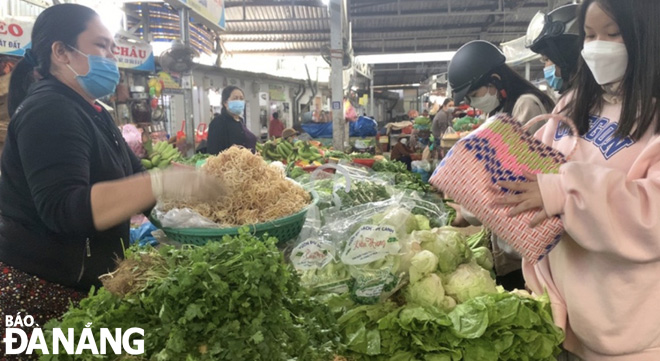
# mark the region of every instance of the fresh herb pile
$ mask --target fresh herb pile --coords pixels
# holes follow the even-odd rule
[[[374,157],[374,155],[370,153],[359,153],[355,152],[348,155],[352,159],[373,159]]]
[[[422,180],[421,176],[419,174],[408,171],[406,166],[403,162],[395,161],[381,160],[374,163],[372,169],[377,172],[395,173],[395,187],[399,189],[406,189],[423,192],[428,192],[430,189],[430,185]]]
[[[345,209],[359,205],[369,203],[378,202],[392,198],[385,186],[373,182],[365,181],[359,181],[351,183],[351,190],[347,193],[342,189],[338,189],[336,193],[341,201],[341,209]]]
[[[117,271],[103,280],[105,286],[66,313],[61,322],[52,319],[46,326],[46,339],[51,340],[52,328],[74,328],[78,338],[81,331],[89,321],[98,338],[100,328],[121,328],[140,327],[144,329],[145,355],[133,360],[180,360],[193,361],[216,360],[273,360],[328,361],[340,350],[335,318],[322,303],[306,295],[299,286],[299,279],[275,246],[277,239],[271,238],[262,241],[253,237],[245,230],[238,236],[224,238],[222,242],[211,242],[205,246],[177,249],[166,247],[144,251],[131,249]],[[86,354],[73,356],[61,355],[44,355],[41,360],[120,360],[122,356],[103,356]]]
[[[196,166],[197,162],[203,160],[205,160],[212,155],[209,154],[199,153],[197,153],[190,157],[181,158],[176,162],[187,165]]]
[[[372,169],[377,172],[382,172],[403,173],[408,172],[406,165],[402,162],[395,160],[390,161],[386,160],[381,160],[374,163]]]

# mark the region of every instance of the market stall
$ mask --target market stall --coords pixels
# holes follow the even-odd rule
[[[236,146],[216,156],[200,155],[187,159],[175,154],[172,159],[178,166],[202,169],[227,181],[228,198],[215,203],[174,200],[159,203],[150,218],[162,231],[156,232],[159,248],[132,248],[115,271],[103,277],[104,288],[66,313],[61,321],[48,323],[46,333],[57,327],[73,328],[77,334],[85,327],[75,321],[82,317],[94,318],[92,329],[106,325],[125,328],[137,322],[146,328],[144,360],[157,356],[170,359],[303,360],[551,360],[558,352],[564,333],[553,324],[548,297],[534,297],[523,291],[508,292],[496,285],[493,276],[493,259],[488,248],[489,234],[484,228],[469,235],[449,226],[453,213],[421,177],[406,170],[405,164],[362,153],[347,154],[323,147],[319,142],[276,140],[263,145],[258,156]],[[174,152],[156,144],[152,152],[164,155]],[[53,360],[69,360],[63,356],[54,356]]]

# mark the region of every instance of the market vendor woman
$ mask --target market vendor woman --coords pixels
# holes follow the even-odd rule
[[[66,311],[70,301],[75,302],[87,294],[91,286],[99,286],[99,276],[113,270],[116,260],[122,257],[124,248],[128,246],[130,217],[153,206],[157,198],[218,197],[223,189],[216,179],[195,171],[166,170],[146,173],[123,139],[109,114],[95,100],[113,93],[120,77],[113,53],[113,36],[102,24],[98,15],[90,8],[73,4],[61,4],[46,8],[36,20],[31,37],[32,47],[12,73],[8,98],[11,120],[1,162],[0,197],[0,315],[30,315],[41,325]]]
[[[207,153],[215,155],[235,145],[249,149],[254,153],[256,150],[257,137],[246,127],[246,122],[243,116],[245,109],[244,93],[241,89],[235,86],[229,86],[223,89],[222,96],[222,109],[220,114],[216,114],[209,126]]]

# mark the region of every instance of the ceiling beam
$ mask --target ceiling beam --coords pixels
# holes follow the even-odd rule
[[[229,29],[230,30],[221,34],[222,35],[270,35],[272,34],[277,35],[281,35],[296,34],[302,32],[306,34],[329,34],[329,29],[308,29],[304,30],[288,29],[275,29],[277,30],[260,28],[259,30],[236,31]]]
[[[385,41],[422,40],[430,40],[447,41],[458,38],[477,38],[484,35],[490,38],[497,37],[517,37],[524,36],[526,32],[487,32],[489,33],[475,32],[445,36],[431,35],[422,35],[418,36],[412,32],[405,35],[397,33],[392,34],[374,33],[373,35],[378,37],[357,37],[357,33],[353,35],[352,43],[365,43]],[[245,34],[221,34],[222,39],[227,42],[261,42],[278,41],[295,42],[318,41],[329,41],[330,35],[325,33],[308,34],[290,33],[285,34],[269,34],[265,35]]]
[[[439,17],[481,16],[499,15],[502,16],[510,14],[530,13],[534,14],[540,9],[545,9],[548,3],[544,2],[542,3],[534,3],[526,4],[520,10],[506,9],[501,10],[487,6],[476,7],[463,9],[459,11],[448,10],[414,11],[401,12],[401,14],[392,11],[384,12],[354,13],[350,15],[351,20],[397,19],[408,18]]]
[[[312,18],[282,18],[260,19],[248,19],[242,20],[244,19],[228,20],[225,22],[229,23],[260,23],[283,22],[299,22],[322,21],[329,21],[329,17],[314,17]]]
[[[328,7],[320,0],[291,0],[283,1],[261,0],[257,0],[245,1],[241,0],[239,1],[225,1],[225,8],[248,7],[261,7],[284,6],[300,6],[323,7]]]
[[[386,33],[394,33],[399,34],[405,32],[420,32],[429,31],[429,25],[398,27],[376,27],[378,28],[361,27],[354,25],[353,30],[354,34],[367,33],[375,33],[379,34]],[[483,23],[477,23],[446,24],[432,27],[432,30],[437,31],[455,30],[464,29],[481,29]],[[526,21],[522,22],[517,22],[507,23],[507,27],[522,27],[527,28],[530,22]]]

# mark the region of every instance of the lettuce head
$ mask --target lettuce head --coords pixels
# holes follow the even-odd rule
[[[430,307],[430,306],[445,309],[451,304],[451,301],[446,300],[445,293],[441,279],[437,274],[432,273],[415,283],[409,285],[406,290],[406,301],[411,304]]]
[[[418,231],[413,233],[413,239],[419,241],[422,248],[430,251],[438,257],[438,269],[443,273],[452,273],[459,265],[469,261],[472,255],[470,248],[466,244],[464,235],[451,227],[443,227],[434,229],[430,231]]]
[[[490,273],[473,261],[473,262],[462,264],[452,273],[446,276],[444,285],[446,294],[455,299],[458,303],[462,303],[470,299],[483,295],[497,293],[496,285],[495,281],[491,278]]]
[[[414,283],[422,279],[428,275],[435,272],[437,268],[438,264],[438,259],[436,255],[431,252],[427,250],[423,250],[414,256],[413,256],[411,260],[410,269],[409,267],[410,282]]]

